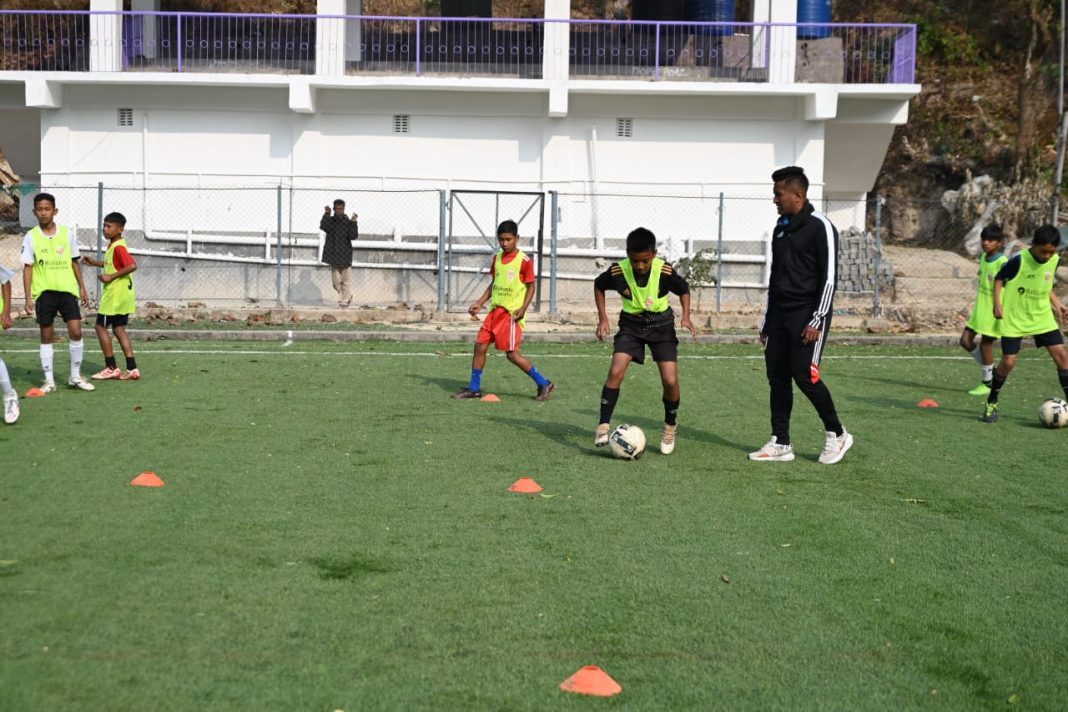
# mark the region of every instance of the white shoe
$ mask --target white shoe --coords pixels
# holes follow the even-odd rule
[[[842,460],[846,453],[853,444],[853,439],[852,435],[843,429],[842,436],[837,436],[831,431],[826,432],[825,446],[819,458],[819,462],[823,464],[834,464]]]
[[[85,391],[95,391],[95,386],[83,377],[79,376],[77,378],[73,377],[68,380],[68,387],[79,389]]]
[[[795,458],[792,446],[788,444],[784,445],[777,442],[776,436],[772,436],[770,440],[759,450],[748,454],[749,460],[758,461],[791,461]]]
[[[660,445],[660,452],[665,455],[670,455],[675,448],[675,444],[678,425],[670,425],[664,424]]]
[[[7,424],[14,424],[19,419],[20,413],[19,401],[17,393],[11,393],[3,397],[4,413],[4,422]]]
[[[601,447],[607,445],[609,441],[609,437],[611,430],[610,424],[603,423],[598,425],[596,430],[594,444],[597,447]]]
[[[54,381],[46,381],[39,389],[44,393],[52,393],[56,391],[56,385]]]

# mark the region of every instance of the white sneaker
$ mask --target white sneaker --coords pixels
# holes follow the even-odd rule
[[[595,435],[594,445],[597,447],[601,447],[607,445],[609,441],[609,437],[611,430],[610,424],[598,424]]]
[[[19,419],[20,413],[19,401],[17,393],[11,393],[3,397],[4,413],[4,422],[7,424],[14,424]]]
[[[73,377],[68,380],[68,387],[79,389],[85,391],[94,391],[96,387],[82,376]]]
[[[759,450],[748,454],[749,460],[758,461],[791,461],[795,458],[792,446],[788,444],[784,445],[777,442],[776,436],[772,436],[770,440]]]
[[[39,389],[44,393],[51,393],[56,391],[56,385],[54,381],[46,381]]]
[[[662,454],[669,455],[674,451],[677,431],[677,425],[669,425],[665,424],[663,427],[662,436],[660,444],[660,450]]]
[[[853,439],[852,435],[843,429],[842,436],[836,436],[835,433],[830,431],[826,432],[826,437],[824,449],[819,457],[819,462],[823,464],[834,464],[842,460],[846,453],[851,447],[853,443]]]

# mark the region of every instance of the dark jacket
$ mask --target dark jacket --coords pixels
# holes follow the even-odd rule
[[[826,216],[814,209],[808,201],[795,216],[781,216],[772,234],[771,265],[767,309],[764,320],[780,318],[784,314],[804,310],[810,313],[808,324],[814,328],[822,329],[822,320],[830,314],[836,288],[838,243],[838,232]]]
[[[351,241],[358,239],[358,223],[345,215],[330,214],[322,217],[319,228],[325,233],[325,239],[322,257],[322,261],[336,268],[352,267],[352,246]]]

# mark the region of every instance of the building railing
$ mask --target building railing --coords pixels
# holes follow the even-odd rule
[[[206,72],[332,75],[466,76],[544,78],[547,64],[558,61],[570,78],[622,79],[635,78],[668,81],[811,82],[856,84],[913,83],[915,74],[916,28],[906,24],[812,24],[566,20],[506,18],[448,18],[163,12],[5,11],[0,11],[0,71],[43,71]],[[563,37],[555,31],[560,24],[568,26]]]

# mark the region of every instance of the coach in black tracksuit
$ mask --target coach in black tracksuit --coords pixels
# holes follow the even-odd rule
[[[750,454],[750,459],[760,461],[793,460],[789,429],[794,383],[814,405],[824,425],[826,439],[820,462],[830,464],[838,462],[852,445],[852,435],[845,431],[839,419],[829,390],[821,378],[819,363],[830,325],[836,282],[838,233],[827,217],[814,209],[807,199],[808,180],[801,168],[793,166],[774,171],[774,200],[780,215],[772,235],[771,264],[767,308],[760,330],[760,341],[765,347],[765,360],[770,389],[772,440],[759,451]]]

